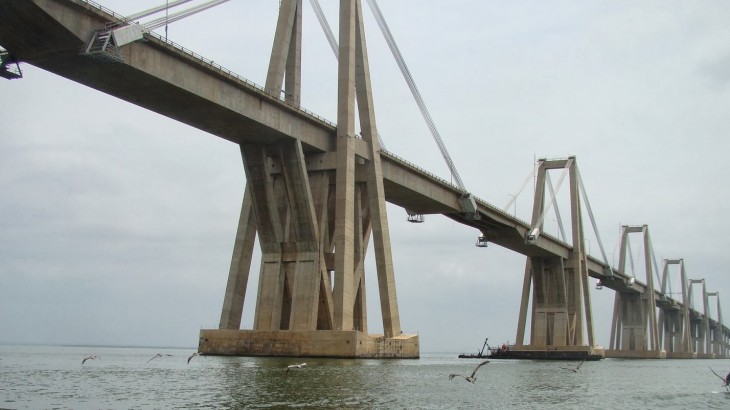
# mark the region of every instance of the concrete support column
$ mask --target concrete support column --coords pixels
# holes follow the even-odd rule
[[[390,346],[408,347],[404,357],[413,357],[413,350],[418,351],[418,335],[402,335],[398,308],[378,138],[370,82],[367,53],[360,0],[340,0],[340,45],[338,65],[338,93],[337,130],[332,151],[305,155],[300,141],[241,144],[241,151],[248,183],[232,265],[227,294],[220,329],[236,329],[240,324],[242,297],[237,293],[245,276],[239,272],[249,266],[238,259],[250,260],[249,250],[258,229],[262,258],[253,330],[239,333],[246,340],[235,344],[229,338],[234,334],[206,332],[202,343],[208,351],[220,351],[219,343],[226,344],[225,351],[261,353],[270,352],[270,346],[259,344],[261,340],[291,338],[276,348],[278,354],[296,354],[305,350],[341,356],[341,348],[329,347],[310,349],[312,343],[331,336],[333,342],[353,333],[361,340],[353,347],[358,354],[391,355],[370,340],[383,339]],[[282,0],[266,85],[267,91],[278,98],[286,81],[286,99],[294,104],[299,102],[301,23],[301,0]],[[368,329],[365,282],[365,256],[371,236],[373,237],[381,308],[385,338],[364,336]],[[356,139],[355,125],[357,105],[363,141]]]
[[[355,67],[355,78],[357,103],[363,139],[369,143],[370,151],[370,160],[366,164],[367,197],[372,225],[381,310],[384,332],[386,337],[392,337],[401,333],[390,238],[380,155],[380,148],[377,136],[376,120],[371,90],[367,49],[364,31],[361,0],[356,4]]]
[[[234,247],[219,326],[220,329],[240,329],[241,321],[251,262],[256,234],[256,221],[252,206],[250,191],[247,184],[244,195]]]
[[[356,0],[340,0],[340,11],[338,78],[337,143],[336,195],[335,216],[335,263],[334,296],[334,330],[351,330],[353,326],[354,286],[354,221],[355,175],[354,132],[355,118],[355,37]]]
[[[286,78],[285,100],[296,106],[300,105],[301,61],[301,18],[302,0],[281,0],[280,5],[280,10],[277,23],[265,88],[269,92],[278,98],[282,90],[282,84]]]
[[[545,199],[547,175],[549,169],[562,169],[570,175],[571,221],[573,249],[567,258],[555,257],[529,257],[526,263],[516,341],[516,346],[524,346],[528,306],[532,302],[532,314],[530,334],[530,344],[524,348],[552,351],[586,345],[585,336],[587,332],[589,346],[592,350],[594,343],[590,297],[588,293],[588,278],[581,211],[578,170],[575,157],[562,160],[540,160],[536,182],[531,228],[527,239],[528,243],[539,241],[539,237],[544,228],[545,213],[554,205]]]
[[[666,353],[661,349],[660,334],[657,323],[657,312],[655,295],[653,283],[653,272],[651,244],[648,228],[645,224],[641,226],[622,226],[619,266],[620,271],[626,272],[627,263],[631,257],[630,253],[629,234],[638,233],[642,234],[644,253],[644,268],[646,284],[645,292],[636,286],[636,277],[627,278],[623,288],[617,290],[614,305],[614,313],[612,321],[610,348],[606,356],[615,357],[656,358],[664,357]]]

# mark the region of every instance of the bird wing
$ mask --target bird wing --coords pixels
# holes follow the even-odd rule
[[[474,370],[471,375],[472,378],[474,378],[476,374],[480,367],[490,362],[489,360],[484,360],[486,361],[481,362]]]
[[[585,361],[585,359],[581,361],[576,368],[576,370],[580,369],[580,368]]]
[[[724,382],[726,381],[724,377],[723,377],[712,369],[711,367],[710,369],[714,375],[715,375],[719,378]]]
[[[159,357],[161,357],[161,354],[157,354],[147,361],[147,363],[148,363],[153,360]]]
[[[466,378],[466,376],[458,374],[450,374],[449,376],[449,380],[451,380],[455,377],[461,377]]]
[[[193,357],[198,356],[198,353],[196,352],[192,354],[188,357],[187,361],[188,365],[190,361]]]

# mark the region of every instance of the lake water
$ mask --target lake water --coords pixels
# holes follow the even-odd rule
[[[576,408],[585,409],[671,409],[730,409],[730,393],[726,393],[719,379],[710,372],[709,366],[724,375],[730,370],[730,360],[630,360],[606,359],[599,362],[585,362],[577,373],[564,368],[576,367],[574,362],[554,362],[495,360],[479,369],[475,385],[458,378],[448,381],[449,373],[470,373],[479,360],[456,358],[456,354],[423,354],[419,360],[379,360],[305,359],[308,367],[287,372],[285,367],[300,360],[287,358],[195,357],[187,364],[187,358],[195,349],[27,346],[0,346],[0,409],[138,409],[201,408],[352,408],[441,409],[445,408],[524,409]],[[82,359],[91,353],[102,358],[81,364]],[[168,355],[148,361],[158,353]]]

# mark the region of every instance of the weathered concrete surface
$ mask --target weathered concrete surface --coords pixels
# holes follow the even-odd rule
[[[600,346],[557,346],[535,345],[511,345],[510,350],[514,352],[519,352],[532,353],[535,359],[540,359],[542,354],[546,358],[550,358],[550,356],[558,356],[562,353],[582,353],[588,356],[595,356],[606,357],[604,348]]]
[[[662,350],[622,350],[610,349],[605,351],[605,358],[615,358],[638,359],[663,359],[668,357],[666,352]],[[681,358],[679,357],[671,357],[674,358]]]
[[[247,356],[319,357],[354,358],[419,358],[419,336],[403,334],[390,338],[374,334],[368,335],[358,331],[291,331],[287,330],[276,331],[235,330],[229,329],[201,329],[198,350],[201,354],[216,355]]]
[[[666,358],[669,359],[693,359],[697,358],[697,357],[696,353],[692,352],[667,352],[666,354]]]

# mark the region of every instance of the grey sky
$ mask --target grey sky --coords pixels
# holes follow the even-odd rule
[[[729,263],[727,163],[730,129],[730,4],[723,1],[684,2],[648,1],[427,2],[404,0],[379,3],[467,189],[502,208],[532,168],[533,158],[576,155],[607,254],[616,259],[619,224],[648,224],[660,267],[662,258],[684,258],[690,278],[707,278],[708,290],[730,295]],[[2,97],[0,148],[0,342],[89,343],[196,346],[199,327],[217,327],[245,179],[236,145],[30,66],[22,65],[25,79],[0,82]],[[423,352],[475,350],[486,336],[495,342],[514,341],[525,258],[493,245],[483,250],[474,246],[477,233],[440,216],[427,216],[425,225],[408,224],[403,209],[388,207],[403,331],[420,333]],[[170,39],[259,84],[264,82],[276,19],[278,0],[234,1],[169,26]],[[388,150],[448,180],[448,171],[367,8],[366,26],[378,127]],[[336,99],[336,62],[307,1],[304,2],[302,106],[335,121]],[[601,344],[608,345],[613,291],[591,289],[596,333]],[[125,15],[156,5],[159,1],[101,0],[102,5]],[[374,278],[370,275],[368,299],[370,331],[381,329]],[[243,327],[251,328],[259,259],[254,260]],[[530,217],[532,194],[524,192],[517,200],[516,213],[524,219]],[[336,26],[337,1],[321,0],[331,24]],[[591,253],[598,257],[597,242],[589,230]]]

